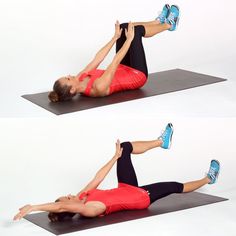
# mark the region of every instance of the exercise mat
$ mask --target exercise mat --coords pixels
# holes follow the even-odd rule
[[[106,97],[93,98],[80,95],[75,96],[72,100],[64,102],[60,102],[54,103],[49,101],[48,96],[49,92],[38,93],[34,94],[23,95],[22,97],[43,108],[57,115],[69,113],[112,104],[138,99],[173,92],[192,88],[224,81],[227,80],[220,78],[211,76],[193,72],[180,69],[171,70],[153,73],[149,74],[147,83],[140,89],[118,92]]]
[[[71,219],[60,222],[50,222],[47,216],[46,212],[41,213],[37,213],[28,215],[24,218],[33,223],[56,235],[74,232],[112,224],[143,218],[157,215],[172,212],[191,208],[219,202],[227,200],[227,199],[197,192],[190,192],[192,193],[178,194],[173,194],[166,197],[158,200],[152,204],[150,206],[148,209],[140,210],[136,210],[116,212],[109,215],[103,216],[105,217],[88,218],[77,216],[75,216]]]

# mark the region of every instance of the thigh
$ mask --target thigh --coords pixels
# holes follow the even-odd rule
[[[121,37],[116,41],[116,53],[120,50],[126,40],[125,29],[129,28],[128,27],[128,23],[124,23],[120,25],[120,28],[124,29],[122,31]],[[123,59],[122,58],[121,64],[128,66],[130,66],[130,58],[129,51],[128,51]]]
[[[182,193],[183,191],[183,185],[182,183],[174,182],[158,182],[160,183],[155,183],[147,185],[141,186],[139,187],[149,192],[149,195],[151,203],[159,199],[167,196],[174,193]]]
[[[122,33],[120,37],[116,42],[116,53],[120,50],[126,40],[125,29],[129,28],[128,27],[128,23],[124,23],[120,24],[120,26],[121,30],[122,28]]]
[[[129,142],[125,142],[121,144],[121,146],[123,149],[122,155],[117,161],[117,174],[118,182],[120,183],[124,183],[135,186],[138,186],[138,183],[136,175],[131,159],[131,154],[133,150],[132,144]]]
[[[142,41],[142,38],[145,34],[145,27],[142,25],[138,25],[136,26],[135,27],[135,36],[132,42],[129,50],[130,62],[130,66],[133,68],[143,72],[147,77],[148,75],[148,70],[147,66],[145,53]]]

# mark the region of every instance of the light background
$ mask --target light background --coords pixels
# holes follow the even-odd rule
[[[76,74],[88,64],[98,50],[114,35],[114,24],[117,18],[121,22],[130,21],[142,21],[153,20],[166,2],[153,0],[140,1],[136,0],[127,0],[112,1],[108,0],[92,1],[64,0],[51,1],[45,0],[38,1],[24,0],[0,0],[0,32],[1,36],[0,51],[0,84],[1,88],[0,117],[50,117],[54,115],[19,97],[24,94],[48,91],[52,88],[54,80],[63,75]],[[176,32],[165,32],[153,38],[143,39],[149,70],[153,72],[176,68],[180,68],[221,77],[229,79],[227,83],[217,84],[200,88],[173,93],[121,104],[89,110],[75,115],[87,117],[87,115],[103,117],[104,112],[110,114],[111,109],[122,114],[139,113],[137,106],[145,113],[172,116],[231,116],[236,116],[236,78],[235,66],[236,56],[236,30],[234,26],[235,16],[234,17],[235,1],[231,0],[221,1],[222,0],[197,1],[177,0],[169,4],[177,3],[181,10],[181,17],[179,27]],[[105,68],[114,56],[114,49],[100,67]]]
[[[169,120],[174,123],[175,129],[174,143],[171,150],[153,150],[133,160],[141,184],[158,181],[174,180],[183,181],[202,177],[207,170],[211,158],[219,159],[223,165],[218,185],[204,187],[201,191],[207,193],[230,198],[230,201],[145,219],[80,232],[81,235],[116,235],[120,234],[139,235],[147,234],[172,235],[200,235],[235,235],[236,178],[234,169],[236,152],[234,145],[236,126],[236,79],[235,61],[236,57],[234,17],[235,1],[231,0],[221,1],[193,1],[181,0],[169,3],[179,5],[182,13],[178,30],[174,32],[166,32],[151,39],[143,39],[150,72],[176,68],[181,68],[226,78],[226,82],[203,87],[90,110],[57,117],[21,98],[21,94],[48,91],[51,87],[54,79],[65,74],[76,74],[91,60],[95,53],[113,35],[115,19],[122,21],[133,21],[152,20],[166,1],[110,1],[106,0],[94,1],[63,0],[53,1],[0,0],[0,113],[1,173],[0,184],[1,188],[0,201],[0,235],[51,235],[26,221],[12,223],[11,219],[18,207],[27,203],[38,203],[54,200],[58,195],[76,192],[93,177],[94,172],[112,156],[114,151],[114,143],[117,138],[128,140],[156,138]],[[115,173],[113,169],[101,187],[113,187],[115,183]],[[101,66],[107,66],[114,55],[114,49]]]
[[[50,234],[24,220],[17,222],[12,222],[12,218],[20,206],[30,203],[34,204],[53,201],[59,196],[66,194],[79,192],[94,176],[97,170],[109,160],[114,155],[114,144],[118,137],[121,141],[132,140],[145,140],[157,138],[166,124],[166,119],[159,119],[155,117],[142,117],[129,119],[123,118],[118,121],[108,119],[94,123],[92,118],[83,119],[73,118],[54,118],[2,119],[0,126],[1,160],[0,171],[1,175],[0,184],[1,188],[0,203],[1,214],[0,218],[2,235],[43,235]],[[139,220],[85,231],[78,233],[84,235],[106,235],[110,232],[115,235],[122,233],[133,235],[142,235],[147,230],[152,235],[159,233],[163,235],[179,235],[179,229],[182,235],[186,235],[190,229],[200,222],[204,230],[200,226],[190,235],[197,235],[211,229],[213,235],[235,235],[230,231],[235,229],[236,192],[235,155],[236,157],[235,145],[236,119],[231,118],[223,119],[207,119],[203,118],[179,119],[173,118],[172,120],[175,129],[173,139],[173,144],[170,150],[155,149],[141,155],[133,155],[133,161],[140,185],[161,181],[189,181],[203,177],[208,170],[210,161],[213,157],[221,162],[222,167],[218,183],[214,185],[204,187],[199,191],[231,199],[229,201],[179,212]],[[114,167],[99,188],[111,188],[117,186],[115,167]]]

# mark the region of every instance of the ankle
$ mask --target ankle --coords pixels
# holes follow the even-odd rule
[[[207,184],[211,182],[212,181],[210,177],[208,177],[208,174],[205,178],[205,180]]]
[[[172,25],[168,23],[164,23],[163,26],[164,26],[166,30],[170,29]]]
[[[158,24],[158,25],[162,23],[160,21],[157,17],[153,22],[153,24]]]
[[[163,143],[162,139],[158,139],[156,140],[157,144],[157,147],[161,147],[163,144]]]

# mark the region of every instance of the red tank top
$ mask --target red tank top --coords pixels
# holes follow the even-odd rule
[[[143,209],[147,208],[150,204],[150,199],[148,194],[144,189],[130,185],[122,183],[119,183],[118,188],[115,188],[107,190],[94,189],[80,194],[79,199],[83,199],[84,196],[87,196],[86,202],[93,201],[99,201],[105,204],[106,208],[104,215],[109,214],[113,212],[125,210]]]
[[[110,94],[120,91],[137,89],[142,87],[145,83],[147,79],[146,75],[142,72],[140,71],[125,65],[120,64],[117,69],[110,85],[109,91],[109,95]],[[90,96],[91,89],[95,80],[100,77],[101,77],[105,70],[95,69],[93,70],[82,74],[79,78],[80,81],[84,81],[82,80],[89,75],[90,79],[85,90],[83,94]]]

